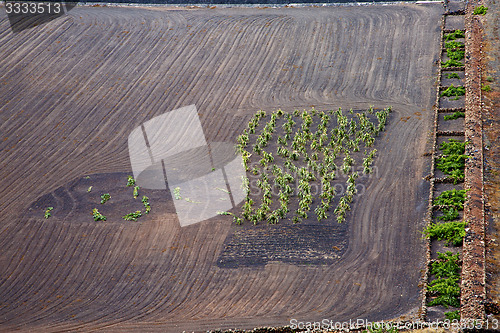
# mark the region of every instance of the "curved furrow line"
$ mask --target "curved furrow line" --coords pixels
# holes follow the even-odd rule
[[[217,232],[213,232],[218,235],[218,239],[216,239],[206,244],[209,246],[202,247],[197,251],[197,255],[206,253],[207,255],[203,256],[200,258],[194,258],[189,261],[195,262],[208,263],[206,267],[202,267],[200,270],[200,274],[196,275],[190,274],[186,274],[186,276],[180,275],[181,281],[184,284],[189,283],[190,285],[188,292],[191,298],[198,299],[199,304],[203,302],[200,293],[203,291],[200,285],[195,282],[199,280],[203,280],[206,276],[206,274],[210,274],[209,270],[211,266],[211,263],[213,260],[210,255],[211,252],[210,247],[213,247],[213,244],[219,244],[224,241],[225,236],[224,233]],[[143,317],[147,318],[154,314],[154,312],[164,306],[164,302],[162,302],[147,310],[141,318]],[[207,234],[207,230],[203,230],[208,228],[203,226],[198,233],[202,235],[202,237]],[[182,314],[187,318],[191,317],[189,313],[190,309],[184,310],[183,308]],[[184,305],[182,301],[180,304]]]
[[[166,87],[166,91],[171,91],[171,94],[180,94],[181,98],[188,89],[183,82],[192,81],[190,76],[181,75],[181,73],[188,73],[192,75],[193,72],[199,72],[193,69],[199,68],[200,64],[196,62],[198,54],[205,46],[208,42],[208,38],[200,42],[202,43],[196,43],[197,39],[195,37],[179,36],[180,37],[186,37],[182,43],[182,45],[177,46],[176,50],[179,50],[176,57],[170,62],[163,66],[170,66],[175,69],[172,73],[173,80]],[[175,107],[184,106],[178,100]],[[190,44],[195,44],[194,48],[189,47]],[[219,24],[223,24],[223,22],[219,22]],[[160,104],[161,98],[158,101]]]
[[[266,26],[278,23],[282,24],[277,27],[281,29],[290,24],[290,18],[286,17],[275,17],[271,19],[267,16],[263,18],[259,17],[259,22],[253,22],[247,27],[245,27],[245,33],[251,38],[248,45],[254,46],[250,48],[253,51],[245,56],[249,60],[242,69],[247,69],[244,67],[249,67],[248,70],[256,66],[253,60],[254,57],[258,63],[260,61],[262,53],[273,54],[272,49],[268,47],[270,39],[264,43],[265,39],[261,41],[264,36],[265,29],[254,30],[254,27]],[[238,94],[231,93],[225,94],[225,95],[220,104],[228,104],[230,109],[235,107],[240,99],[239,96],[243,94],[243,87]],[[241,57],[233,56],[227,66],[232,66],[233,63],[236,68],[240,67],[238,61]],[[230,83],[232,90],[239,85],[237,80]],[[261,60],[265,63],[267,56]],[[276,66],[272,66],[273,70],[276,71]],[[254,76],[254,80],[258,79],[259,76]],[[231,99],[235,101],[231,104]],[[262,48],[258,46],[262,44]],[[266,25],[262,23],[267,22]],[[265,52],[268,50],[269,48],[269,52]],[[270,71],[269,76],[272,71]]]
[[[0,299],[5,300],[9,299],[8,292],[14,287],[8,287],[10,286],[5,284],[14,276],[19,276],[15,273],[22,271],[23,267],[21,265],[23,260],[22,254],[26,253],[28,248],[30,248],[32,243],[35,239],[32,235],[29,239],[27,243],[17,243],[17,245],[23,245],[24,250],[19,251],[15,251],[14,247],[16,244],[16,239],[13,237],[6,238],[2,240],[2,249],[4,249],[6,256],[3,258],[9,258],[7,265],[1,265],[3,271],[2,274],[4,276],[0,285]],[[37,234],[39,229],[35,230],[29,229],[29,232],[24,231],[31,225],[16,225],[10,228],[16,228],[16,235],[20,234],[24,234],[28,235]]]
[[[223,64],[234,56],[235,50],[243,37],[240,33],[235,39],[231,33],[237,29],[238,17],[233,17],[229,20],[224,20],[221,18],[217,17],[217,24],[211,37],[206,32],[213,20],[207,20],[200,28],[207,35],[204,39],[201,33],[199,37],[205,42],[198,51],[198,57],[203,59],[194,71],[193,76],[189,78],[189,84],[185,89],[190,93],[192,91],[199,91],[202,95],[192,96],[185,95],[183,99],[178,99],[181,104],[188,104],[196,98],[196,103],[208,110],[213,108],[217,108],[216,99],[210,89],[196,89],[199,87],[219,87],[219,79],[226,79],[220,75],[223,71]],[[221,45],[221,48],[217,49],[206,44]],[[215,55],[223,55],[220,58]],[[211,104],[205,105],[206,101]],[[209,76],[215,76],[215,79]]]
[[[288,20],[283,22],[280,20],[281,25],[275,26],[273,30],[265,35],[267,40],[265,48],[261,51],[259,48],[259,53],[264,53],[263,58],[257,58],[253,65],[254,69],[249,75],[254,79],[250,83],[249,81],[247,88],[249,93],[246,97],[247,103],[252,107],[256,109],[261,109],[263,105],[279,105],[271,99],[273,98],[267,98],[265,93],[270,90],[264,86],[270,79],[272,73],[276,73],[281,67],[278,62],[280,61],[280,57],[274,55],[278,46],[277,43],[273,42],[279,36],[287,31],[288,27]],[[268,75],[265,78],[263,73],[267,71]],[[278,51],[279,52],[285,51],[281,47]],[[261,36],[264,36],[264,32],[262,28]],[[264,39],[260,43],[264,44]],[[269,68],[273,69],[270,72]],[[271,43],[271,46],[267,46]]]
[[[7,289],[7,298],[18,301],[24,295],[29,295],[40,292],[41,288],[45,285],[46,279],[43,271],[51,269],[45,262],[50,262],[49,257],[50,253],[44,253],[43,248],[52,248],[51,244],[54,244],[54,237],[40,237],[39,239],[40,243],[35,243],[23,253],[24,256],[31,255],[37,258],[37,262],[31,263],[27,263],[20,267],[21,271],[16,275],[23,278],[18,279],[14,285],[11,288]],[[43,229],[41,236],[44,236],[49,233],[52,234],[52,230],[57,232],[55,239],[58,239],[64,232],[64,228],[54,228],[55,225],[51,225],[52,228],[47,232]],[[11,306],[10,309],[14,318],[18,315],[16,308]],[[37,295],[34,300],[41,297]],[[32,274],[34,270],[37,274]],[[9,311],[5,314],[8,315]]]
[[[140,302],[132,308],[125,305],[118,312],[123,321],[127,320],[143,318],[159,305],[155,304],[161,301],[158,294],[162,287],[157,287],[150,290],[129,290],[130,296],[123,292],[119,292],[120,295],[126,298],[140,300]],[[142,273],[150,271],[154,274],[150,277],[161,284],[162,277],[168,273],[168,268],[166,271],[154,263],[144,265]],[[140,276],[144,276],[140,271],[136,271],[135,273]],[[155,275],[154,271],[159,272]]]
[[[225,26],[221,26],[221,35],[216,44],[221,45],[225,48],[217,52],[226,55],[220,58],[214,55],[214,61],[216,62],[214,74],[215,78],[211,78],[209,82],[196,82],[200,87],[204,84],[215,87],[223,94],[218,94],[214,96],[213,91],[206,89],[198,89],[202,94],[198,97],[202,102],[207,101],[209,104],[205,107],[210,110],[214,110],[231,108],[228,102],[237,98],[232,92],[233,87],[238,85],[235,80],[240,72],[247,66],[252,66],[253,62],[252,55],[256,53],[253,49],[250,54],[243,54],[240,56],[250,59],[249,63],[241,65],[241,57],[236,56],[241,53],[240,45],[246,36],[249,35],[254,39],[259,37],[258,33],[253,35],[251,30],[246,29],[242,32],[240,31],[235,40],[232,31],[244,28],[237,25],[238,21],[232,19],[229,23],[235,25],[230,27]],[[250,26],[259,26],[258,22],[263,20],[259,17],[252,19]],[[205,77],[208,79],[208,75]]]
[[[39,315],[34,319],[38,321],[41,320],[43,321],[44,316]],[[51,294],[47,295],[41,295],[37,298],[46,297],[51,297],[52,293],[51,291]],[[64,242],[62,242],[62,247],[66,248],[66,243]],[[51,279],[52,277],[50,273],[45,275],[49,275],[50,276],[46,279]],[[45,308],[39,311],[42,312],[46,312]],[[57,250],[57,246],[54,248],[52,249]],[[54,288],[54,292],[56,289],[57,288]],[[53,285],[51,282],[50,285]]]
[[[14,81],[20,78],[18,75],[29,76],[34,72],[38,72],[41,68],[37,66],[36,55],[41,53],[43,48],[46,47],[45,42],[51,42],[43,38],[39,38],[38,34],[45,32],[48,34],[49,26],[44,26],[27,30],[20,33],[7,35],[10,41],[16,41],[15,48],[15,52],[10,53],[10,56],[5,60],[6,64],[1,67],[5,68],[2,72],[4,77]],[[57,35],[55,36],[45,36],[48,37],[52,37],[52,40],[65,35],[72,26],[69,19],[65,18],[59,21]],[[12,67],[12,64],[19,64],[23,62],[27,65],[21,69],[24,71],[19,70],[15,67]],[[5,41],[5,45],[12,45],[9,41]],[[25,73],[26,68],[29,68],[29,72]],[[27,57],[35,54],[32,58]]]
[[[184,262],[184,266],[182,267],[177,266],[174,272],[178,281],[183,284],[189,281],[203,278],[204,275],[209,274],[208,269],[211,265],[211,262],[203,261],[198,263],[192,256],[194,255],[198,257],[199,253],[193,253],[187,249],[183,248],[181,252]],[[183,313],[182,309],[191,292],[193,291],[192,286],[186,286],[186,287],[170,299],[168,301],[175,305],[168,308],[168,312],[172,313],[177,311]],[[197,231],[194,235],[194,239],[189,242],[192,244],[197,244],[196,238],[204,237],[200,234],[200,230],[203,230],[203,226],[200,225],[197,229]],[[202,252],[203,246],[202,249],[196,252]],[[197,269],[195,271],[195,264]],[[181,232],[181,237],[183,236]]]
[[[81,290],[85,291],[80,298],[86,298],[80,302],[78,308],[78,314],[76,318],[87,323],[92,323],[98,321],[112,313],[113,309],[106,307],[101,307],[98,316],[91,310],[87,310],[95,307],[95,303],[107,304],[107,301],[100,298],[104,296],[101,290],[108,290],[108,293],[114,291],[112,283],[112,277],[108,280],[107,274],[103,274],[107,269],[115,267],[112,265],[99,265],[100,262],[105,263],[109,261],[104,259],[113,247],[114,244],[121,234],[116,234],[111,242],[103,248],[99,247],[96,255],[87,254],[87,258],[81,258],[80,262],[80,266],[74,269],[86,273],[80,277],[80,286],[74,290]],[[100,232],[97,236],[101,238],[100,242],[102,246],[106,241],[108,231],[102,230],[107,234],[102,237]],[[122,267],[122,273],[117,275],[123,276],[128,268],[127,265],[123,266],[119,264],[118,268]],[[88,240],[97,239],[89,236]],[[116,270],[112,270],[113,275],[116,275]],[[97,271],[91,269],[94,267],[98,267]],[[103,259],[98,257],[104,255]],[[120,253],[124,254],[127,253],[123,251]],[[78,283],[75,280],[72,284]],[[93,240],[91,244],[96,244]],[[86,282],[90,279],[90,283]],[[106,284],[102,283],[106,280]],[[108,288],[103,288],[107,285]],[[90,319],[85,318],[90,316]],[[80,287],[86,287],[83,289]]]
[[[282,31],[287,31],[289,25],[294,22],[285,17],[278,17],[263,25],[257,25],[250,27],[254,30],[253,35],[248,29],[250,36],[254,38],[248,42],[251,47],[251,52],[248,57],[251,61],[245,62],[244,72],[251,82],[246,82],[246,85],[240,89],[240,93],[236,94],[238,103],[234,105],[239,109],[245,109],[245,105],[253,110],[262,109],[266,106],[273,108],[281,107],[276,103],[269,102],[265,103],[263,100],[264,96],[259,88],[259,102],[254,101],[255,97],[255,91],[261,82],[257,79],[261,76],[257,75],[264,66],[260,64],[265,62],[267,57],[261,60],[259,57],[262,53],[272,55],[273,47],[268,45],[273,41],[275,35]],[[272,67],[275,72],[278,67],[277,64],[278,58]],[[274,27],[269,31],[268,27]],[[279,23],[278,27],[275,25]],[[280,51],[284,51],[282,48]]]

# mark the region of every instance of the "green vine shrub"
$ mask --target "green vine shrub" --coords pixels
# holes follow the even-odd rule
[[[460,141],[453,139],[449,139],[448,141],[441,144],[439,149],[442,151],[443,155],[436,160],[436,167],[447,175],[449,175],[453,180],[455,185],[459,181],[464,181],[465,160],[468,158],[465,154],[465,142]]]

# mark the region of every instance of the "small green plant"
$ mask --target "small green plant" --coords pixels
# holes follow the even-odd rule
[[[101,199],[100,203],[103,204],[107,202],[111,197],[109,193],[106,193],[101,195]]]
[[[486,79],[486,81],[490,82],[494,82],[494,78],[491,76],[487,76]]]
[[[451,244],[457,246],[461,245],[465,234],[465,227],[468,222],[456,221],[451,222],[430,224],[424,231],[425,237],[440,240],[444,240],[449,245]]]
[[[55,208],[51,207],[48,207],[45,211],[44,215],[45,219],[47,219],[51,217],[51,211]]]
[[[127,179],[127,187],[135,186],[136,183],[134,178],[132,177],[134,176],[128,176]]]
[[[138,196],[139,194],[139,192],[138,192],[140,188],[139,186],[135,186],[133,192],[133,196],[135,200]]]
[[[450,115],[445,115],[444,118],[445,122],[447,120],[454,120],[459,118],[463,118],[465,117],[465,113],[463,112],[457,111]]]
[[[442,68],[457,67],[461,67],[465,65],[461,62],[456,60],[450,59],[442,63]]]
[[[175,187],[173,191],[174,195],[174,199],[177,200],[181,200],[182,198],[181,194],[180,193],[180,187],[176,187],[176,189]]]
[[[132,213],[127,214],[121,218],[125,219],[123,220],[134,221],[138,221],[136,220],[142,216],[141,210],[140,212],[139,210]]]
[[[241,218],[232,213],[224,211],[218,211],[217,214],[220,215],[224,215],[228,216],[228,215],[233,217],[233,220],[236,224],[241,225],[243,221]]]
[[[95,222],[96,221],[105,221],[106,219],[106,217],[99,212],[97,208],[94,208],[92,212],[92,214]]]
[[[453,72],[453,73],[444,74],[446,75],[446,78],[451,79],[460,79],[460,75],[457,73]]]
[[[88,191],[90,193],[92,190],[92,186],[91,186],[87,189],[87,193]]]
[[[445,314],[445,318],[450,321],[459,320],[460,320],[460,311],[458,310],[454,310],[456,311],[450,311],[443,313]]]
[[[491,89],[490,85],[487,85],[483,84],[481,90],[487,92],[491,91]]]
[[[489,8],[482,5],[479,6],[474,9],[474,10],[473,14],[476,15],[485,15],[487,13],[488,9]]]
[[[149,202],[149,198],[148,197],[144,195],[141,201],[142,201],[143,204],[146,210],[145,209],[145,214],[149,214],[150,210],[151,212],[151,207]]]
[[[447,89],[442,92],[440,96],[442,97],[446,96],[447,97],[452,97],[452,96],[456,97],[465,95],[465,89],[463,86],[459,86],[455,87],[452,83]]]

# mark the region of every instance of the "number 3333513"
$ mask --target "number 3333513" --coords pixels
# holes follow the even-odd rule
[[[63,10],[61,3],[54,3],[32,2],[18,2],[6,1],[5,4],[6,13],[9,14],[28,14],[26,15],[33,14],[33,15],[40,14],[49,14],[47,15],[56,14],[61,14]]]

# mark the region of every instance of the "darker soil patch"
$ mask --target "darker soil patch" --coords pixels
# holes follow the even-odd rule
[[[216,264],[222,268],[235,268],[243,266],[262,266],[272,261],[301,265],[320,265],[331,264],[339,260],[347,248],[348,244],[347,231],[348,227],[347,223],[334,223],[327,225],[316,225],[310,224],[255,226],[247,225],[235,227],[232,235],[228,237],[225,243],[225,247]]]

